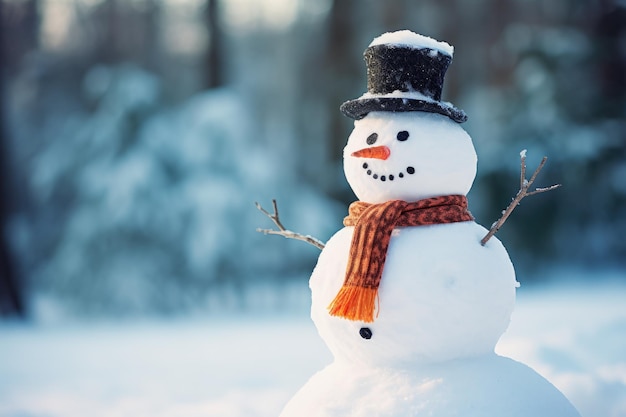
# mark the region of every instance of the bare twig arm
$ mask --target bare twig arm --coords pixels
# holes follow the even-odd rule
[[[275,199],[272,200],[274,213],[270,213],[266,210],[257,202],[254,202],[258,210],[272,220],[279,230],[257,228],[257,232],[282,236],[286,238],[303,241],[312,245],[321,250],[325,248],[325,244],[319,240],[309,235],[304,235],[286,229],[282,224],[279,217],[277,203]]]
[[[526,180],[526,150],[522,150],[520,153],[521,164],[520,173],[520,190],[524,187]]]
[[[279,235],[291,239],[300,240],[310,244],[316,247],[321,250],[325,247],[324,243],[313,237],[293,232],[289,230],[282,230],[264,229],[258,228],[257,231],[258,232],[266,234]]]
[[[495,235],[505,222],[516,207],[524,197],[528,196],[553,190],[561,186],[561,184],[557,184],[547,187],[541,188],[537,188],[533,191],[529,191],[531,186],[534,182],[547,161],[547,157],[544,156],[538,167],[533,173],[530,179],[526,181],[526,150],[523,150],[520,154],[520,188],[518,192],[506,209],[502,212],[502,216],[497,221],[493,223],[489,231],[480,242],[484,246],[491,237]]]
[[[529,196],[545,192],[553,190],[560,187],[562,185],[560,184],[554,184],[554,185],[547,187],[542,188],[538,188],[531,192],[529,192],[525,195],[528,196]]]

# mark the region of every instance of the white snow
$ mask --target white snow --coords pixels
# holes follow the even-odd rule
[[[327,307],[343,285],[353,228],[343,228],[328,241],[319,259],[310,281],[312,293],[312,317],[322,338],[330,348],[338,362],[355,363],[361,366],[389,366],[410,369],[432,363],[491,353],[497,341],[507,328],[514,305],[516,281],[512,265],[501,243],[495,238],[483,247],[479,241],[488,231],[472,221],[449,224],[397,229],[390,243],[379,290],[378,308],[373,324],[347,320],[328,315]],[[365,342],[359,335],[360,327],[371,328],[373,337]]]
[[[402,31],[388,32],[377,37],[371,42],[369,46],[388,44],[398,46],[404,46],[417,49],[428,48],[439,51],[447,55],[452,56],[454,51],[454,48],[446,42],[438,41],[432,38],[412,32],[408,30],[400,30]]]
[[[383,94],[373,93],[367,92],[361,95],[358,99],[369,99],[392,98],[398,98],[403,99],[405,104],[410,100],[417,100],[426,102],[437,103],[444,107],[450,108],[454,108],[454,105],[452,103],[444,101],[438,101],[419,92],[410,90],[408,91],[395,90],[391,92]]]
[[[385,98],[400,98],[408,100],[417,100],[429,102],[437,102],[436,100],[421,93],[416,91],[408,91],[394,90],[393,92],[384,94],[373,93],[367,92],[361,95],[358,99]]]
[[[433,364],[416,369],[403,369],[383,367],[365,367],[343,362],[336,362],[314,376],[287,406],[281,416],[334,416],[367,417],[373,416],[388,417],[404,416],[471,417],[506,416],[511,417],[568,416],[577,414],[570,403],[543,378],[521,363],[492,354],[478,358],[457,360],[452,363]]]
[[[391,113],[379,112],[371,112],[364,119],[354,121],[354,128],[344,149],[344,172],[351,187],[360,200],[372,203],[379,203],[394,199],[401,199],[411,201],[447,194],[458,194],[465,195],[471,188],[476,172],[477,157],[470,137],[459,124],[445,116],[433,113],[419,112]],[[374,146],[386,146],[391,150],[388,160],[380,160],[349,157],[353,152],[369,146],[366,142],[367,136],[377,132],[378,138]],[[409,138],[405,141],[397,141],[398,131],[409,131]],[[414,174],[407,174],[406,169],[410,166],[415,168]],[[363,163],[368,163],[368,168],[363,168]],[[385,183],[379,179],[385,175]],[[367,175],[367,170],[372,170],[371,174]]]
[[[479,242],[486,230],[472,221],[450,224],[397,229],[390,243],[380,288],[377,315],[373,323],[351,321],[328,315],[327,307],[342,285],[352,231],[349,227],[341,230],[328,242],[311,277],[312,305],[311,314],[317,329],[334,356],[334,362],[311,377],[289,402],[280,417],[294,417],[302,415],[320,417],[343,416],[357,417],[380,416],[411,416],[428,415],[441,417],[466,416],[573,416],[578,415],[566,398],[547,381],[525,365],[493,354],[495,345],[508,326],[513,307],[517,283],[508,255],[499,241],[494,238],[484,248]],[[374,334],[368,341],[360,337],[359,329],[365,326]]]
[[[300,309],[280,315],[260,317],[247,316],[206,319],[183,318],[172,320],[99,324],[85,323],[49,325],[0,323],[0,417],[82,417],[87,415],[97,417],[131,416],[136,417],[276,417],[287,401],[308,378],[331,361],[331,356],[308,317],[307,304]],[[612,274],[622,282],[607,282],[606,274],[559,271],[545,276],[560,279],[550,286],[536,287],[522,285],[510,327],[498,345],[497,352],[532,366],[567,395],[584,417],[620,417],[626,415],[626,322],[624,270]],[[582,274],[588,276],[587,284],[577,280]],[[300,291],[308,292],[304,281]]]

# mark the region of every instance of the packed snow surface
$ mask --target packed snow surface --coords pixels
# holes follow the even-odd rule
[[[526,366],[511,359],[492,354],[470,359],[464,359],[414,368],[364,367],[337,361],[315,375],[311,379],[288,404],[281,416],[295,417],[305,415],[312,417],[332,417],[336,416],[363,417],[377,416],[382,417],[412,416],[451,417],[532,417],[576,416],[577,412],[564,396],[546,380]]]
[[[373,323],[353,321],[329,315],[327,308],[343,285],[353,228],[345,227],[331,238],[321,254],[310,281],[312,293],[312,317],[322,338],[339,361],[354,363],[363,366],[390,366],[411,369],[415,366],[493,352],[496,343],[508,326],[515,300],[515,274],[507,253],[497,239],[490,240],[486,246],[480,246],[480,240],[488,231],[474,222],[455,223],[395,229],[392,236],[379,289],[376,316]],[[358,332],[365,325],[373,334],[370,340],[364,340]]]
[[[454,50],[454,48],[446,42],[438,41],[432,38],[412,32],[408,30],[400,30],[402,31],[388,32],[377,37],[371,42],[369,46],[388,44],[399,46],[404,46],[417,49],[426,48],[437,50],[452,57]]]
[[[370,203],[382,203],[386,201],[398,199],[412,201],[438,196],[455,194],[464,195],[468,193],[475,178],[477,166],[477,158],[471,138],[461,126],[447,117],[439,114],[422,112],[389,113],[381,112],[371,112],[364,119],[354,121],[354,128],[349,137],[343,155],[345,176],[359,200]],[[386,160],[352,157],[351,153],[371,146],[386,146],[389,150],[389,156]],[[402,131],[408,132],[408,138],[403,141],[397,139],[398,133]],[[373,143],[369,138],[376,133],[376,139]]]
[[[301,309],[269,316],[234,316],[221,318],[185,318],[137,322],[30,324],[0,323],[0,417],[124,417],[276,417],[290,398],[311,376],[331,363],[332,357],[309,318],[306,282],[300,288]],[[544,278],[561,278],[550,286],[535,287],[522,284],[510,326],[495,351],[530,366],[552,382],[571,400],[584,417],[626,417],[626,296],[625,271],[604,274],[575,271],[559,271],[545,274]],[[470,391],[453,401],[467,401]]]

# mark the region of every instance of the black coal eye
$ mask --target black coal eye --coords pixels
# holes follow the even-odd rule
[[[399,131],[397,135],[397,140],[401,141],[405,141],[407,140],[409,136],[409,132],[407,131]]]
[[[372,145],[373,144],[377,141],[378,137],[377,133],[373,133],[367,137],[366,142],[368,145]]]

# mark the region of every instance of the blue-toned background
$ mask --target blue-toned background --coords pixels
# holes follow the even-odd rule
[[[453,44],[455,51],[442,96],[469,114],[465,128],[473,138],[479,156],[478,175],[469,196],[470,208],[479,223],[487,226],[497,219],[519,189],[519,152],[527,148],[529,172],[547,155],[549,159],[535,185],[564,184],[557,190],[524,199],[498,235],[508,249],[523,287],[537,296],[520,305],[533,330],[511,335],[504,349],[541,364],[594,415],[626,415],[625,310],[616,300],[626,284],[626,5],[622,0],[390,0],[0,0],[0,97],[0,318],[0,392],[0,416],[35,415],[92,415],[93,405],[117,404],[118,409],[101,415],[157,415],[153,408],[129,408],[124,398],[155,398],[165,388],[137,393],[105,373],[102,383],[118,387],[111,398],[94,388],[71,397],[75,385],[85,389],[83,375],[99,374],[90,367],[110,350],[115,364],[131,370],[135,359],[166,340],[178,339],[177,354],[203,363],[207,374],[222,362],[211,355],[230,351],[229,336],[237,344],[259,343],[258,361],[282,358],[285,375],[300,358],[284,356],[297,340],[316,353],[314,329],[306,320],[308,304],[307,280],[320,251],[311,245],[255,232],[274,225],[253,206],[257,201],[268,209],[276,198],[283,223],[290,229],[326,240],[339,228],[353,195],[342,173],[341,153],[353,121],[339,114],[338,105],[367,91],[362,52],[373,38],[387,31],[407,29]],[[221,395],[210,411],[199,406],[198,415],[242,416],[273,415],[303,379],[268,380],[268,370],[250,365],[250,374],[215,371],[230,377],[224,385],[216,379],[206,385]],[[156,352],[168,360],[139,363],[137,376],[163,362],[181,374],[159,374],[181,379],[176,386],[202,386],[200,375],[186,373],[198,365],[174,360],[169,351]],[[162,410],[174,410],[170,415],[195,415],[165,395]],[[116,324],[156,319],[160,325],[117,330]],[[266,408],[232,408],[243,399],[259,405],[259,398],[275,398]],[[296,340],[271,342],[278,329],[297,334]],[[52,357],[40,363],[32,359],[40,356],[34,345],[44,346]],[[275,327],[277,317],[295,317],[297,331],[284,322]],[[210,320],[186,331],[187,318]],[[112,327],[92,330],[89,323],[104,321]],[[136,344],[139,350],[124,350],[113,342]],[[239,364],[239,353],[226,357],[226,363]],[[64,333],[47,333],[49,326],[62,326]],[[256,326],[254,315],[273,318]],[[248,317],[230,326],[227,317]],[[75,379],[60,383],[57,372]],[[205,331],[217,339],[195,339]],[[128,387],[144,385],[129,376]],[[230,380],[238,390],[224,391]],[[301,379],[313,370],[300,368]],[[38,392],[33,381],[45,381]]]
[[[326,240],[340,225],[348,203],[354,198],[341,172],[341,153],[352,122],[338,112],[338,105],[367,91],[362,51],[374,37],[386,31],[407,28],[448,42],[457,48],[444,88],[444,99],[466,110],[470,117],[465,126],[475,142],[479,158],[478,176],[470,195],[470,208],[481,224],[490,225],[518,191],[519,151],[527,148],[529,170],[534,169],[545,154],[550,160],[535,185],[564,184],[561,189],[524,200],[500,233],[524,283],[536,280],[535,269],[551,265],[624,267],[626,256],[626,10],[623,3],[606,1],[424,1],[150,0],[3,0],[2,5],[2,260],[2,311],[16,311],[16,299],[3,291],[8,283],[15,288],[22,314],[36,313],[39,297],[75,314],[111,314],[176,313],[198,308],[246,308],[248,288],[266,283],[278,286],[306,278],[315,262],[318,250],[301,243],[261,235],[254,230],[272,225],[253,207],[256,200],[269,209],[276,197],[284,223],[291,229]]]

